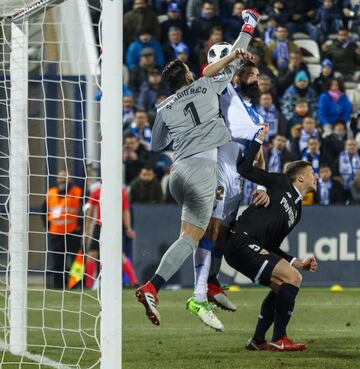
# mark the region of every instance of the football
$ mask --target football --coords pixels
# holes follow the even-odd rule
[[[207,56],[207,62],[210,64],[219,60],[229,54],[231,50],[232,45],[228,43],[224,42],[220,42],[213,45],[209,50]]]

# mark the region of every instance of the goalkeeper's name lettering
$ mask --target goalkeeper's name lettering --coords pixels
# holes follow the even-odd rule
[[[194,88],[188,88],[181,92],[179,92],[175,95],[174,96],[170,103],[169,102],[166,106],[167,109],[171,109],[173,104],[177,102],[180,99],[186,96],[188,96],[192,94],[200,94],[198,93],[206,94],[208,88],[199,86],[200,87]]]

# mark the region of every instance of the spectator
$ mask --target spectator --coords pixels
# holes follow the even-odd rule
[[[260,95],[260,99],[259,103],[256,107],[256,111],[261,115],[265,122],[269,124],[269,132],[266,140],[272,139],[276,134],[284,135],[286,130],[286,123],[285,119],[280,111],[276,107],[273,103],[272,96],[270,92],[265,92]]]
[[[333,78],[327,86],[326,91],[320,95],[318,103],[318,115],[320,124],[324,131],[324,135],[330,134],[332,132],[335,121],[340,118],[346,123],[350,120],[352,109],[352,105],[349,99],[344,92],[344,88],[342,84],[337,78]]]
[[[242,16],[242,11],[246,9],[245,5],[243,1],[236,0],[233,4],[232,11],[232,15],[227,20],[225,24],[225,38],[226,42],[233,43],[239,35],[239,29],[240,31],[243,24],[244,24]]]
[[[276,37],[276,31],[278,24],[275,16],[271,15],[270,15],[267,21],[267,25],[264,31],[263,37],[264,43],[267,47],[272,42],[270,41],[275,41]]]
[[[281,25],[277,27],[276,34],[276,39],[270,42],[268,46],[265,50],[264,60],[268,67],[271,69],[275,76],[278,76],[279,72],[279,69],[287,67],[289,59],[289,54],[292,52],[298,52],[299,50],[297,45],[288,39],[288,33],[287,28]]]
[[[175,53],[176,59],[178,59],[184,63],[186,63],[192,74],[193,74],[194,78],[198,75],[195,73],[196,69],[195,65],[189,60],[189,48],[185,45],[177,45],[179,46],[175,47]]]
[[[202,72],[203,70],[207,65],[207,53],[211,46],[215,44],[223,41],[223,33],[222,28],[218,26],[214,26],[211,30],[210,35],[208,40],[204,41],[201,45],[197,45],[194,50],[196,55],[198,56],[198,64],[200,67],[200,76],[202,76]]]
[[[285,162],[292,161],[293,159],[290,153],[286,148],[286,137],[282,135],[278,134],[273,137],[272,142],[272,146],[265,155],[266,171],[272,172],[281,173],[283,166]]]
[[[342,150],[344,150],[346,138],[346,129],[345,122],[340,119],[338,119],[334,124],[333,132],[329,135],[323,138],[322,145],[324,157],[327,163],[329,163],[332,165],[332,169],[334,173],[338,172],[336,165],[334,168],[334,163],[337,163],[338,158]]]
[[[125,184],[128,185],[137,177],[142,167],[149,161],[149,157],[147,154],[147,150],[144,145],[140,143],[138,138],[134,134],[128,133],[125,137],[123,148],[123,160],[125,171]]]
[[[154,50],[151,48],[144,48],[141,52],[140,62],[138,66],[134,67],[136,68],[130,72],[130,84],[129,82],[130,87],[133,92],[135,97],[137,97],[140,91],[140,88],[143,83],[148,80],[148,76],[149,72],[156,68],[160,68],[155,64]]]
[[[258,69],[261,75],[261,76],[265,76],[269,77],[269,80],[274,80],[275,76],[272,71],[264,62],[264,51],[262,47],[258,46],[256,47],[252,47],[248,48],[248,51],[252,53],[254,57],[253,61],[255,65]]]
[[[356,140],[359,134],[360,136],[360,111],[358,111],[357,115],[351,119],[350,128],[353,135],[354,138],[355,136]]]
[[[129,44],[134,41],[138,27],[144,27],[151,30],[153,34],[158,40],[160,35],[160,26],[157,18],[157,14],[148,8],[147,4],[147,0],[134,0],[132,10],[124,14],[124,36],[125,50]]]
[[[293,114],[288,122],[287,127],[287,135],[288,137],[294,127],[300,124],[301,125],[302,124],[305,117],[309,116],[309,104],[306,98],[297,98]]]
[[[167,37],[169,33],[170,28],[174,27],[179,28],[182,32],[183,38],[186,44],[190,42],[190,34],[189,29],[186,23],[182,18],[180,8],[178,2],[170,2],[167,7],[167,11],[168,19],[161,23],[161,30],[162,44],[169,40]]]
[[[353,204],[360,204],[360,170],[356,175],[354,181],[350,187],[350,203]]]
[[[215,25],[222,28],[222,23],[220,17],[216,16],[214,4],[210,0],[205,0],[202,6],[201,15],[194,19],[192,23],[191,30],[194,40],[195,45],[202,45],[205,41],[209,39],[211,31]]]
[[[324,59],[321,63],[321,72],[320,76],[315,79],[312,85],[318,97],[321,93],[325,91],[326,83],[327,82],[334,78],[333,67],[333,63],[328,59]]]
[[[350,188],[355,179],[355,178],[360,170],[360,157],[357,150],[357,143],[355,139],[347,139],[345,146],[345,150],[340,153],[338,160],[338,172],[341,177],[343,187],[345,195],[345,200],[349,201],[350,197]]]
[[[332,173],[331,169],[329,165],[324,163],[320,165],[319,174],[319,178],[317,188],[315,195],[315,203],[321,205],[327,205],[340,204],[344,202],[343,194],[343,190],[341,184],[337,180],[332,178]]]
[[[168,35],[168,39],[169,41],[163,45],[163,50],[165,58],[165,61],[168,62],[175,59],[176,57],[175,48],[178,46],[183,47],[187,47],[187,46],[182,40],[182,32],[180,28],[176,27],[171,27],[169,30]]]
[[[150,166],[144,166],[141,170],[138,176],[130,185],[130,196],[131,202],[136,203],[161,203],[163,200],[163,196],[161,186],[155,175],[154,169]]]
[[[148,81],[143,83],[141,87],[137,105],[141,109],[145,110],[147,113],[153,111],[155,107],[157,98],[160,91],[162,95],[168,95],[168,89],[166,84],[161,81],[161,71],[158,69],[154,69],[148,73]]]
[[[318,41],[318,29],[313,23],[315,19],[316,15],[317,6],[317,2],[313,0],[286,0],[286,6],[290,15],[289,21],[287,24],[287,28],[291,36],[296,32],[303,32],[309,35],[314,41]]]
[[[137,137],[142,145],[148,150],[150,150],[151,134],[151,127],[149,123],[148,122],[148,118],[147,114],[145,110],[142,110],[138,109],[135,115],[134,121],[131,123],[129,132]]]
[[[291,130],[291,151],[294,157],[300,159],[305,149],[307,149],[309,140],[311,137],[315,137],[320,140],[319,130],[316,127],[316,123],[314,118],[310,117],[305,117],[303,120],[303,124],[294,126]]]
[[[133,95],[131,92],[127,92],[129,93],[123,95],[123,114],[122,118],[123,126],[123,130],[126,130],[134,118],[136,109],[135,108]]]
[[[336,0],[336,5],[341,16],[342,23],[345,28],[348,28],[349,22],[351,19],[353,14],[353,10],[352,1],[350,0]]]
[[[289,62],[287,66],[279,69],[279,74],[277,80],[277,89],[280,96],[284,93],[289,86],[293,83],[295,76],[299,71],[304,71],[307,75],[310,82],[310,74],[308,70],[307,66],[302,60],[302,56],[300,52],[290,52],[289,57]]]
[[[324,43],[321,48],[323,52],[323,56],[330,59],[334,66],[334,72],[340,72],[345,80],[353,80],[354,76],[354,71],[359,70],[360,64],[360,48],[356,44],[350,40],[349,33],[348,29],[344,28],[340,28],[337,33],[337,37],[335,41],[329,40]]]
[[[322,159],[320,151],[320,142],[318,138],[316,137],[310,137],[308,141],[307,148],[304,150],[302,159],[311,163],[313,169],[316,174],[319,174],[320,162],[321,164]]]
[[[186,10],[186,17],[189,27],[193,24],[193,21],[199,17],[200,17],[204,10],[204,4],[208,1],[206,0],[189,0],[187,1]],[[213,6],[215,15],[218,16],[220,15],[220,11],[219,0],[214,0],[209,3]]]
[[[304,98],[308,101],[310,110],[310,114],[316,112],[316,105],[315,92],[309,85],[309,79],[307,75],[304,71],[299,71],[295,77],[294,84],[289,87],[285,92],[281,100],[281,108],[282,112],[287,120],[290,120],[293,114],[294,109],[298,98]]]
[[[276,0],[272,2],[272,7],[269,11],[269,15],[270,17],[274,17],[278,25],[285,25],[288,20],[289,16],[289,12],[288,11],[284,5],[284,0]]]
[[[49,247],[47,257],[47,265],[46,286],[49,288],[54,288],[65,289],[67,282],[69,269],[76,254],[80,250],[81,244],[82,225],[81,218],[83,195],[82,188],[72,183],[66,170],[62,169],[58,173],[56,179],[56,185],[49,188],[41,210],[43,223],[49,235]]]
[[[136,66],[139,65],[142,54],[142,50],[146,48],[150,48],[154,50],[155,62],[158,66],[163,67],[164,65],[164,58],[162,49],[161,45],[158,41],[153,38],[151,30],[143,27],[138,30],[137,34],[138,38],[130,44],[126,53],[126,63],[130,71],[134,70]]]
[[[259,86],[259,90],[260,94],[266,93],[270,93],[272,95],[272,99],[274,104],[278,109],[280,106],[276,89],[269,76],[265,75],[260,75],[258,84]],[[259,103],[258,100],[257,103]]]
[[[316,18],[315,22],[320,25],[320,31],[319,42],[323,43],[330,34],[338,31],[340,27],[340,18],[341,14],[340,13],[335,5],[333,0],[324,0],[322,5],[317,10]]]
[[[269,1],[267,0],[247,0],[246,2],[247,8],[253,9],[257,11],[257,12],[261,14],[265,13],[268,7]]]

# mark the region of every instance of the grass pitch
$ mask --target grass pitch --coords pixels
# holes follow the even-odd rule
[[[159,308],[162,320],[160,328],[152,325],[145,316],[143,307],[135,301],[134,290],[124,290],[123,299],[123,369],[306,369],[360,369],[360,289],[346,289],[341,293],[331,293],[328,289],[303,288],[299,293],[295,313],[288,330],[289,337],[308,343],[308,350],[300,353],[249,352],[244,349],[244,343],[252,334],[257,318],[261,301],[267,292],[266,288],[242,288],[240,292],[229,293],[230,298],[237,304],[238,311],[234,313],[218,311],[218,315],[226,327],[223,333],[216,332],[203,325],[198,318],[185,310],[185,302],[192,292],[189,288],[178,291],[161,291]],[[45,291],[29,291],[28,312],[28,350],[30,355],[42,355],[55,362],[60,362],[72,369],[99,368],[99,349],[96,338],[99,333],[99,325],[97,321],[99,305],[95,292],[80,293],[76,291]],[[33,361],[29,358],[10,355],[0,344],[0,369],[49,369],[57,367],[53,362],[50,366]],[[4,341],[6,332],[6,313],[3,309],[4,305],[4,294],[0,292],[0,340]]]
[[[295,312],[288,329],[289,337],[308,344],[308,349],[304,352],[283,353],[261,352],[250,352],[244,349],[245,342],[252,335],[256,322],[261,302],[267,292],[266,288],[242,288],[240,292],[229,293],[230,298],[237,304],[238,311],[234,313],[219,311],[217,314],[225,326],[225,331],[221,333],[213,331],[201,323],[199,319],[185,310],[185,302],[192,292],[191,290],[170,291],[161,291],[160,296],[161,327],[157,327],[151,324],[145,316],[143,306],[137,303],[132,291],[124,291],[123,316],[123,369],[268,369],[308,369],[360,369],[360,289],[347,289],[340,293],[331,293],[328,288],[302,288],[298,296]]]

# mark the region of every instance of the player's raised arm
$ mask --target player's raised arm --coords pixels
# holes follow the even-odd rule
[[[257,137],[251,144],[249,149],[243,157],[239,161],[237,164],[237,169],[240,175],[251,181],[256,183],[270,188],[271,187],[277,185],[284,180],[284,175],[277,173],[270,173],[260,168],[254,167],[253,163],[260,149],[262,149],[262,144],[266,134],[266,129],[261,129],[258,134]]]
[[[254,57],[250,52],[248,52],[244,49],[236,49],[232,51],[228,54],[228,55],[215,62],[210,64],[204,69],[203,74],[204,76],[209,77],[215,76],[217,74],[221,71],[227,66],[235,60],[239,58],[240,59],[244,61],[251,61],[255,58]]]

